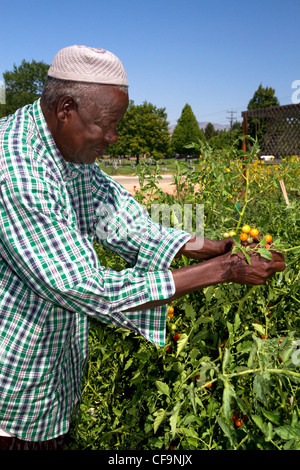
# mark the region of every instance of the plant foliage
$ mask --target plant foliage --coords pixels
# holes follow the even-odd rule
[[[265,165],[256,158],[257,144],[251,140],[253,149],[246,156],[240,149],[240,141],[225,150],[216,151],[201,142],[193,146],[199,153],[199,171],[187,170],[174,175],[174,196],[162,193],[157,186],[159,172],[148,174],[146,168],[141,169],[141,189],[135,196],[142,203],[149,202],[149,193],[155,202],[204,204],[206,237],[220,239],[224,231],[234,229],[237,233],[245,223],[258,228],[261,233],[271,233],[276,244],[285,254],[287,268],[263,285],[250,287],[231,283],[211,286],[173,302],[174,313],[168,317],[166,347],[158,348],[130,331],[106,326],[94,320],[90,334],[90,358],[83,386],[79,417],[74,417],[70,433],[69,449],[123,450],[168,450],[172,449],[199,450],[300,450],[299,398],[300,366],[299,336],[300,308],[299,288],[300,284],[300,217],[298,193],[299,185],[299,157],[287,158],[280,164]],[[117,270],[125,267],[124,261],[97,245],[95,248],[102,263]],[[183,258],[173,260],[172,268],[188,265],[194,261]],[[285,181],[289,205],[283,196],[279,180]],[[181,337],[176,343],[173,339],[174,331]],[[179,223],[173,218],[173,226]]]

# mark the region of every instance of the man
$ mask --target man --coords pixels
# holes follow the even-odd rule
[[[152,221],[130,194],[100,170],[95,161],[117,138],[116,127],[125,114],[128,104],[128,84],[125,71],[119,59],[108,51],[80,46],[72,46],[59,51],[50,68],[41,99],[2,120],[0,126],[0,364],[0,423],[2,448],[55,449],[62,445],[75,403],[80,399],[81,382],[88,354],[88,332],[89,318],[131,329],[159,346],[164,345],[165,333],[166,304],[192,291],[221,282],[235,282],[245,284],[260,284],[286,266],[277,252],[270,261],[255,256],[249,266],[243,256],[231,255],[232,240],[213,241],[195,238],[183,231],[165,228]],[[131,267],[119,273],[101,266],[93,248],[95,240],[125,258]],[[173,257],[183,255],[205,262],[171,271],[169,267]]]

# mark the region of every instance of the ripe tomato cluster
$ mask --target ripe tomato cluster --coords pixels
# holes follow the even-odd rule
[[[259,234],[259,230],[256,228],[252,228],[248,225],[244,225],[242,228],[240,236],[240,240],[245,242],[247,240],[250,244],[253,240],[253,238],[256,238]],[[236,233],[233,229],[231,231],[223,233],[223,238],[235,237]],[[265,238],[268,244],[272,242],[272,237],[270,234],[265,234]]]
[[[240,240],[243,241],[248,241],[250,244],[253,240],[253,238],[256,238],[259,234],[259,230],[256,228],[252,228],[248,225],[244,225],[242,228],[242,232],[240,235]],[[272,242],[272,237],[270,234],[266,234],[268,235],[265,235],[265,238],[268,244]]]
[[[168,310],[168,313],[167,314],[169,318],[173,318],[174,313],[174,309],[171,305]]]
[[[248,419],[247,415],[243,414],[241,416],[237,413],[234,413],[232,416],[232,420],[237,428],[241,427],[243,424],[244,421],[245,423]]]
[[[272,241],[272,236],[269,234],[264,235],[265,243],[267,244],[263,245],[261,241],[261,240],[257,238],[259,235],[259,230],[255,227],[251,228],[250,225],[247,224],[242,227],[241,232],[239,235],[239,238],[241,242],[247,242],[249,245],[254,241],[258,243],[257,246],[256,251],[258,250],[259,252],[259,248],[263,247],[268,249]],[[223,233],[223,238],[235,237],[236,233],[233,229],[231,231]],[[236,245],[236,249],[238,249],[237,238],[234,238]]]

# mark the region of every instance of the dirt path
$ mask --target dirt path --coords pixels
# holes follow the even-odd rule
[[[135,191],[139,189],[140,188],[139,183],[138,177],[136,176],[125,176],[117,175],[111,177],[116,180],[118,182],[133,195],[134,195]],[[175,190],[175,186],[170,183],[174,182],[173,178],[171,174],[167,174],[169,175],[162,175],[162,179],[160,180],[158,185],[165,193],[174,194]]]

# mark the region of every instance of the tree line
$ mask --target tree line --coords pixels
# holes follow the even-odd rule
[[[119,138],[117,143],[108,149],[108,154],[113,157],[130,155],[136,157],[138,162],[140,156],[148,155],[157,160],[175,155],[186,156],[191,156],[192,149],[186,147],[199,140],[208,141],[213,148],[223,148],[242,134],[242,124],[237,121],[233,123],[230,130],[215,130],[213,123],[208,123],[204,130],[200,128],[191,106],[187,103],[182,110],[181,114],[173,130],[171,132],[165,108],[158,108],[154,104],[146,102],[136,106],[131,100],[124,118],[118,125],[118,132]],[[5,102],[0,103],[0,118],[13,113],[22,106],[32,103],[41,96],[49,65],[41,62],[23,60],[19,66],[14,65],[12,71],[7,71],[3,74],[5,90]],[[248,109],[253,109],[279,105],[274,89],[269,87],[264,88],[261,83],[248,104]],[[265,131],[264,124],[253,119],[249,121],[249,135],[263,139]]]

